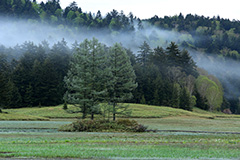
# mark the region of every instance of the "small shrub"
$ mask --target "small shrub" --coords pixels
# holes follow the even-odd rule
[[[68,109],[67,102],[65,100],[63,107],[64,110],[67,110]]]
[[[145,132],[147,128],[148,127],[142,126],[144,125],[139,124],[134,120],[123,119],[121,120],[116,121],[102,120],[80,120],[68,125],[65,125],[59,128],[59,131],[74,132],[107,132],[111,131],[114,132]]]
[[[143,125],[139,124],[138,125],[134,127],[134,132],[146,132],[147,131],[147,127]]]

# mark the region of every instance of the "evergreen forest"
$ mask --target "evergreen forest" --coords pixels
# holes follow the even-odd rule
[[[225,19],[218,17],[207,17],[189,14],[184,17],[180,12],[179,15],[162,17],[154,16],[148,19],[140,19],[132,13],[126,14],[122,11],[113,10],[103,16],[100,10],[96,13],[86,12],[73,1],[67,8],[61,8],[58,0],[49,0],[45,3],[38,3],[34,0],[0,0],[0,36],[8,28],[1,24],[11,21],[13,30],[17,30],[19,22],[32,26],[24,31],[24,35],[35,34],[40,31],[47,34],[51,32],[51,37],[36,42],[30,39],[22,43],[10,44],[11,40],[4,37],[0,37],[0,108],[16,108],[46,106],[53,106],[64,103],[79,104],[83,114],[83,118],[88,114],[98,114],[97,107],[100,103],[113,103],[113,109],[117,109],[117,103],[123,102],[165,106],[190,110],[196,107],[209,111],[223,111],[228,108],[234,114],[240,114],[240,81],[239,77],[240,47],[240,21]],[[58,33],[65,33],[68,37],[60,36],[61,39],[53,40]],[[55,29],[59,32],[49,31],[44,26],[48,26]],[[77,75],[83,79],[76,79]]]

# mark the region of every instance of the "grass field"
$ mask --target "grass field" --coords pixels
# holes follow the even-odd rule
[[[62,105],[54,107],[31,108],[25,109],[14,109],[2,110],[9,113],[0,114],[0,118],[5,121],[0,121],[0,158],[51,158],[70,158],[93,159],[185,159],[236,159],[240,158],[240,134],[236,133],[240,131],[240,117],[236,115],[227,115],[220,113],[211,113],[195,108],[193,112],[186,111],[167,107],[149,106],[145,105],[129,104],[132,111],[132,118],[145,125],[150,129],[155,130],[160,130],[160,132],[136,133],[78,133],[58,132],[57,128],[65,124],[69,124],[82,114],[72,114],[68,113],[62,109]],[[204,133],[184,132],[187,131],[207,131],[212,133]],[[23,120],[32,120],[30,121],[7,121],[16,119]]]
[[[73,158],[96,159],[151,159],[166,158],[189,159],[223,158],[228,159],[235,158],[239,158],[240,154],[239,150],[240,144],[240,135],[233,135],[203,134],[181,133],[171,133],[167,132],[165,133],[40,133],[14,133],[10,134],[2,133],[0,135],[0,157],[19,157],[17,158],[25,157],[34,158],[38,157],[45,158]]]

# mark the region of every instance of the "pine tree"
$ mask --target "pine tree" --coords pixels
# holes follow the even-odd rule
[[[86,118],[87,114],[91,113],[91,119],[94,119],[94,114],[98,112],[99,108],[99,104],[103,99],[105,92],[105,88],[101,87],[103,83],[103,77],[104,71],[102,67],[104,64],[103,60],[104,50],[104,46],[95,39],[91,41],[86,40],[80,44],[73,56],[73,59],[70,65],[70,68],[67,75],[64,79],[67,89],[64,99],[69,103],[73,104],[81,108],[81,111],[83,114],[82,118]]]
[[[181,52],[180,61],[180,65],[182,69],[182,71],[183,71],[188,75],[194,75],[192,76],[197,77],[198,75],[198,73],[196,69],[197,68],[196,64],[193,60],[191,56],[189,54],[187,50],[182,50]]]
[[[114,46],[110,48],[109,59],[109,63],[110,67],[111,75],[108,82],[108,88],[109,102],[112,104],[113,108],[113,120],[117,119],[116,118],[116,114],[118,113],[117,104],[124,101],[132,98],[133,97],[132,92],[137,86],[135,82],[136,77],[132,66],[128,56],[127,56],[126,52],[123,47],[119,44],[115,44]]]
[[[149,45],[145,40],[144,43],[139,47],[140,49],[140,51],[138,51],[139,53],[137,56],[137,62],[141,65],[145,67],[149,59],[149,56],[152,51]]]
[[[180,65],[180,55],[181,53],[177,45],[173,42],[171,42],[171,44],[166,48],[166,52],[168,56],[168,62],[170,66],[176,66],[176,67]]]

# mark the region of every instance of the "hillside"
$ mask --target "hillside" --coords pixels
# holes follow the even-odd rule
[[[129,108],[132,112],[131,116],[128,118],[137,118],[146,119],[155,118],[160,119],[158,118],[179,117],[186,117],[210,119],[219,118],[240,118],[240,116],[236,115],[227,115],[219,112],[217,113],[208,112],[197,108],[193,108],[193,112],[180,109],[173,108],[161,106],[144,105],[140,104],[128,104]],[[39,120],[60,119],[73,119],[81,117],[81,113],[69,113],[65,110],[63,109],[63,105],[58,105],[60,106],[44,107],[39,108],[37,107],[32,108],[10,109],[4,109],[3,111],[8,113],[0,113],[0,120]],[[76,108],[72,106],[69,106],[69,110],[76,110]],[[97,116],[97,118],[101,118],[101,116]]]

